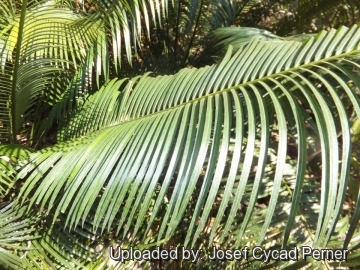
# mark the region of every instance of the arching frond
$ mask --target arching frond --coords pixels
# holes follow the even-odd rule
[[[343,209],[350,162],[351,137],[346,104],[354,106],[356,116],[360,117],[359,100],[353,86],[360,87],[360,82],[354,70],[358,68],[360,29],[356,25],[350,29],[345,27],[321,33],[305,43],[286,41],[281,42],[257,38],[232,55],[231,49],[219,64],[198,69],[184,69],[172,76],[144,77],[126,82],[112,81],[84,104],[84,110],[105,124],[82,120],[82,111],[72,119],[67,130],[61,131],[69,137],[85,135],[33,154],[20,168],[19,178],[26,179],[20,195],[24,198],[30,198],[30,205],[39,205],[40,209],[54,214],[54,220],[62,213],[67,213],[66,224],[71,228],[84,224],[90,214],[95,228],[114,230],[124,236],[142,234],[145,240],[148,232],[155,232],[158,240],[168,240],[175,236],[180,226],[188,227],[183,245],[194,247],[199,245],[200,238],[209,235],[206,245],[213,245],[217,235],[221,241],[231,236],[232,247],[238,247],[248,242],[252,245],[261,244],[274,232],[282,239],[282,247],[288,247],[303,236],[292,233],[296,229],[300,230],[309,213],[302,210],[301,202],[311,196],[306,187],[310,180],[305,176],[307,163],[307,138],[312,135],[320,144],[322,167],[318,205],[311,215],[315,227],[307,228],[313,236],[313,247],[325,247],[330,243]],[[355,248],[358,242],[351,243],[352,236],[359,233],[357,229],[360,197],[358,198],[355,215],[345,214],[349,220],[343,248]],[[312,127],[307,127],[303,105],[312,112]],[[296,153],[290,153],[287,145],[291,137],[297,147]],[[267,196],[264,212],[259,209],[259,197]],[[269,165],[274,177],[264,180]],[[290,161],[296,164],[288,171]],[[268,157],[273,151],[277,158]],[[262,190],[269,186],[267,193]],[[278,219],[276,213],[283,214]],[[94,206],[95,212],[89,213]]]
[[[2,94],[0,98],[1,108],[1,124],[0,130],[2,141],[11,135],[13,142],[23,122],[27,117],[35,102],[40,96],[48,98],[50,103],[56,101],[57,91],[61,91],[64,81],[58,80],[54,76],[60,76],[64,79],[72,75],[71,69],[81,63],[86,55],[86,50],[92,45],[76,41],[76,35],[81,35],[89,40],[96,35],[94,31],[85,32],[83,28],[75,26],[79,17],[69,10],[57,8],[54,3],[47,2],[43,5],[38,5],[32,8],[26,14],[26,2],[22,7],[22,13],[16,16],[13,22],[1,31],[0,41],[1,77],[0,87]],[[54,10],[56,10],[57,17],[53,18]]]
[[[56,1],[24,2],[20,8],[11,2],[2,1],[0,13],[9,18],[0,23],[0,74],[1,78],[0,91],[4,94],[0,95],[0,140],[5,141],[9,138],[16,143],[16,135],[31,111],[35,110],[37,115],[42,115],[49,107],[35,106],[43,103],[37,102],[40,97],[45,103],[53,105],[59,102],[64,103],[65,89],[81,90],[70,85],[76,68],[89,70],[81,76],[86,76],[92,72],[91,67],[95,66],[95,80],[100,84],[99,75],[108,80],[110,63],[113,59],[116,71],[123,55],[121,48],[124,44],[129,63],[133,53],[132,46],[137,46],[142,37],[142,14],[147,14],[147,7],[155,12],[154,4],[160,2],[130,1],[113,1],[111,9],[107,11],[101,8],[101,4],[94,2],[93,4],[98,7],[97,11],[91,14],[77,13],[72,9]],[[44,128],[37,129],[41,123],[34,123],[36,133],[42,133]],[[69,95],[67,103],[76,103],[75,99],[71,100]],[[147,31],[149,31],[149,17],[146,18]],[[167,6],[161,5],[164,14]],[[76,96],[85,94],[76,92]],[[112,40],[107,36],[112,33]],[[154,15],[154,21],[158,17]],[[53,122],[53,118],[47,122]]]

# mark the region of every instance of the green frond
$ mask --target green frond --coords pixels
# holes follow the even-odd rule
[[[60,267],[64,267],[67,269],[88,269],[85,265],[90,263],[95,263],[100,254],[100,251],[96,251],[95,248],[94,243],[98,242],[98,246],[102,244],[103,238],[95,234],[90,232],[86,229],[81,229],[79,228],[71,231],[63,230],[62,226],[58,222],[53,225],[46,224],[41,234],[41,238],[32,241],[33,248],[27,255],[27,259],[33,268],[42,269],[55,269]]]
[[[277,41],[280,43],[285,40],[277,36],[268,31],[260,29],[245,27],[222,27],[213,31],[210,38],[211,44],[208,48],[208,54],[218,58],[221,60],[227,51],[230,44],[235,52],[248,44],[255,38],[259,38],[263,37],[267,40],[273,40],[273,42]],[[279,48],[281,45],[279,43]]]
[[[356,116],[360,117],[359,100],[349,82],[360,88],[360,82],[354,70],[358,65],[360,29],[355,26],[350,29],[345,27],[320,34],[305,43],[286,41],[281,42],[256,38],[232,55],[231,47],[221,63],[198,69],[184,69],[172,76],[148,77],[127,81],[112,81],[85,103],[84,108],[88,115],[100,117],[100,123],[83,119],[81,111],[61,133],[69,137],[85,135],[33,154],[28,162],[19,168],[19,179],[26,179],[19,197],[30,198],[30,205],[39,205],[40,209],[54,214],[54,220],[62,213],[67,213],[66,224],[69,228],[84,225],[92,207],[96,205],[93,228],[115,230],[123,236],[136,235],[145,228],[148,233],[157,225],[157,240],[168,240],[175,236],[180,226],[188,226],[184,245],[194,247],[205,233],[209,220],[215,219],[216,227],[210,228],[211,237],[215,242],[215,231],[221,230],[220,239],[230,234],[238,247],[246,239],[245,232],[253,225],[261,189],[269,182],[271,186],[266,212],[262,212],[260,225],[250,243],[252,245],[264,243],[274,227],[281,233],[283,248],[288,247],[301,214],[307,179],[305,175],[308,130],[305,126],[304,111],[300,102],[304,100],[313,114],[313,128],[321,147],[322,174],[319,207],[315,209],[312,218],[318,220],[315,227],[310,228],[314,247],[324,247],[328,245],[342,213],[348,179],[351,147],[350,128],[345,104],[354,105]],[[293,137],[298,150],[290,159],[296,161],[292,185],[284,185],[288,152],[287,145],[289,136]],[[354,248],[358,242],[351,242],[359,221],[359,198],[357,202],[356,213],[351,217],[344,247]],[[273,163],[274,177],[264,183],[265,172],[270,160],[268,156],[273,150],[277,157]],[[279,222],[276,214],[283,199],[287,201],[286,214]],[[246,210],[241,223],[236,222],[241,207]],[[211,207],[222,197],[222,203],[218,212]],[[274,132],[278,135],[277,141],[269,140]],[[275,118],[270,116],[269,111],[275,111]],[[339,144],[338,132],[342,134]]]
[[[26,160],[29,156],[30,153],[34,152],[33,150],[23,146],[19,145],[0,145],[0,195],[3,199],[15,182],[15,178],[16,174],[15,165],[19,160]]]
[[[1,138],[6,139],[11,134],[13,141],[23,122],[35,102],[40,96],[48,98],[50,103],[56,101],[59,90],[64,86],[61,81],[53,81],[55,75],[65,78],[70,76],[71,70],[81,63],[86,55],[86,51],[91,45],[91,37],[96,36],[94,29],[90,31],[77,27],[75,23],[79,20],[78,16],[69,10],[59,8],[52,2],[47,2],[43,5],[32,6],[26,14],[26,2],[21,9],[22,13],[7,27],[1,31],[0,41],[1,77],[0,89],[3,94],[0,99],[1,107]],[[82,35],[83,40],[90,40],[90,45],[80,41],[75,37]],[[57,17],[53,16],[55,10]]]
[[[71,138],[79,137],[111,125],[114,123],[119,123],[119,118],[120,114],[119,105],[120,93],[119,88],[124,82],[124,80],[118,81],[115,79],[109,82],[93,95],[88,98],[83,106],[79,106],[78,110],[73,115],[69,122],[60,126],[58,134],[58,141],[65,141]]]
[[[12,203],[0,210],[0,231],[1,235],[0,240],[0,262],[2,267],[7,267],[11,269],[55,269],[60,267],[64,267],[68,269],[89,269],[87,265],[91,264],[98,265],[104,261],[102,257],[111,243],[109,240],[111,234],[92,233],[91,220],[87,220],[86,225],[82,228],[76,228],[71,232],[64,230],[59,220],[53,224],[49,221],[50,217],[43,218],[41,223],[38,217],[39,213],[35,214],[32,218],[25,217],[24,212],[24,208],[19,208]]]
[[[13,204],[12,204],[0,209],[0,262],[1,266],[13,269],[19,268],[26,269],[31,265],[27,261],[23,259],[29,251],[33,249],[31,242],[38,237],[36,234],[36,218],[23,218],[24,208],[20,209],[18,207],[12,208]]]
[[[88,96],[90,92],[94,91],[95,87],[93,80],[92,68],[93,60],[90,53],[85,62],[79,67],[77,72],[72,80],[68,82],[66,89],[56,97],[55,103],[51,109],[48,115],[46,120],[42,122],[35,135],[36,139],[38,140],[48,132],[56,122],[60,130],[62,126],[67,126],[73,114],[82,107],[84,102]]]
[[[111,34],[111,43],[107,40],[106,31],[103,31],[103,35],[99,35],[97,42],[104,51],[108,46],[105,45],[111,44],[113,57],[116,71],[117,71],[118,65],[121,65],[122,53],[122,45],[124,47],[128,61],[131,65],[133,52],[136,54],[138,49],[141,48],[141,41],[143,38],[143,33],[144,27],[149,37],[152,26],[162,25],[162,20],[168,12],[168,1],[152,1],[138,0],[134,1],[130,0],[117,0],[113,1],[105,1],[109,3],[104,5],[104,1],[94,1],[94,4],[100,7],[95,14],[90,15],[90,18],[100,15],[105,27]],[[110,54],[103,52],[101,59],[103,62]]]
[[[7,24],[0,25],[0,56],[1,80],[0,89],[3,94],[0,98],[1,109],[0,114],[0,132],[1,140],[5,141],[9,138],[16,142],[15,137],[24,121],[28,118],[29,112],[35,109],[38,115],[44,113],[33,106],[40,98],[50,105],[61,103],[56,107],[62,107],[64,103],[65,89],[74,89],[71,81],[77,67],[90,69],[93,64],[95,68],[94,76],[98,85],[100,84],[100,76],[106,80],[110,77],[109,71],[112,60],[116,71],[123,55],[122,48],[123,44],[130,64],[133,51],[132,46],[137,46],[142,38],[141,15],[146,12],[149,4],[152,11],[154,3],[139,2],[115,1],[111,10],[105,11],[100,8],[97,12],[85,16],[81,13],[77,13],[72,9],[64,6],[55,1],[36,2],[24,3],[21,9],[12,9],[12,2],[3,2],[2,5],[4,14],[12,15]],[[35,133],[42,133],[45,129],[38,123],[34,123]],[[47,129],[54,119],[50,117]],[[149,22],[146,21],[147,30],[149,33]],[[109,31],[112,35],[112,41],[108,36]],[[70,103],[70,97],[66,101]],[[88,84],[93,84],[91,80]],[[75,93],[79,96],[83,94]],[[84,76],[88,76],[87,72]]]
[[[213,6],[214,4],[213,10],[212,23],[215,28],[220,27],[227,27],[235,25],[238,21],[240,16],[244,16],[255,6],[264,1],[258,0],[222,0],[218,1],[213,1]]]

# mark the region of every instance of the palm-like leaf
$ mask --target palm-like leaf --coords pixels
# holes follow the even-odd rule
[[[95,36],[94,32],[88,31],[85,33],[78,27],[74,23],[79,19],[76,15],[68,10],[56,8],[53,3],[49,2],[41,6],[33,7],[26,15],[26,2],[24,2],[21,14],[16,16],[12,22],[7,27],[2,29],[1,36],[0,50],[2,62],[1,63],[1,90],[3,94],[0,99],[1,105],[1,133],[2,137],[9,137],[9,132],[14,141],[19,128],[37,99],[44,94],[49,96],[56,100],[57,91],[64,86],[60,81],[58,86],[50,92],[46,93],[46,88],[52,88],[51,85],[54,75],[68,76],[68,70],[64,70],[65,67],[73,67],[80,63],[85,56],[85,50],[88,45],[79,43],[69,35],[68,39],[63,33],[67,33],[75,31],[91,40],[91,36]],[[51,14],[55,10],[57,10],[58,18],[53,18]]]
[[[0,151],[1,155],[0,156],[0,194],[3,198],[7,194],[9,190],[13,185],[15,181],[16,172],[15,168],[17,160],[27,160],[29,153],[34,151],[24,146],[18,145],[0,145]]]
[[[215,226],[210,227],[210,240],[206,243],[211,245],[217,231],[221,227],[220,241],[231,234],[232,247],[238,247],[244,243],[261,244],[271,231],[283,228],[282,245],[286,247],[301,211],[298,206],[304,197],[307,181],[305,177],[308,131],[305,127],[303,106],[308,104],[313,114],[314,130],[321,144],[322,172],[319,208],[313,213],[318,220],[316,227],[310,229],[314,235],[313,246],[323,247],[328,245],[342,211],[348,179],[351,146],[349,122],[346,112],[345,99],[355,107],[356,116],[360,115],[359,100],[349,82],[360,88],[360,81],[353,70],[358,67],[360,28],[355,26],[350,29],[345,27],[321,33],[304,44],[292,41],[270,41],[255,39],[234,54],[230,50],[221,63],[198,69],[183,69],[176,75],[153,78],[145,76],[126,82],[112,82],[84,105],[84,109],[101,119],[104,125],[82,119],[80,111],[61,134],[68,134],[64,138],[75,138],[31,155],[31,160],[21,167],[19,178],[27,178],[21,193],[24,198],[31,197],[30,205],[36,204],[54,214],[54,220],[61,213],[67,212],[66,224],[71,228],[84,223],[89,216],[94,220],[94,229],[115,229],[123,235],[135,235],[144,228],[149,232],[156,230],[158,240],[169,239],[175,235],[181,223],[189,225],[184,244],[195,247],[211,219],[215,220]],[[259,232],[250,241],[244,233],[255,224],[250,219],[256,217],[258,198],[264,195],[260,190],[267,184],[263,181],[270,150],[275,151],[274,171],[267,211],[261,213]],[[290,135],[295,137],[298,150],[293,183],[288,185],[284,177],[286,167],[287,141]],[[347,248],[358,224],[360,208],[358,198],[356,210],[350,221],[343,248]],[[275,214],[286,209],[277,207],[284,198],[288,202],[287,225],[282,228],[284,219],[277,219]],[[270,132],[278,132],[278,144],[270,144]],[[239,219],[239,206],[246,200],[245,215]],[[222,201],[218,207],[212,208],[221,194]],[[338,141],[338,131],[342,134],[341,146]],[[95,214],[90,211],[96,203]],[[289,192],[283,195],[284,185]],[[276,121],[270,114],[275,111]],[[252,169],[256,173],[251,177]],[[187,214],[188,206],[191,214]]]
[[[61,7],[63,2],[32,2],[27,6],[25,1],[21,10],[11,2],[0,2],[0,109],[0,141],[12,133],[13,140],[23,121],[45,96],[47,104],[54,105],[46,120],[36,132],[38,136],[50,129],[55,121],[59,122],[58,145],[30,155],[27,149],[23,158],[15,153],[4,153],[0,148],[0,192],[4,195],[14,183],[15,167],[21,173],[17,176],[26,180],[20,194],[20,201],[30,203],[29,209],[38,205],[49,214],[45,219],[56,224],[44,223],[41,240],[32,240],[31,245],[37,249],[25,253],[30,265],[40,268],[66,267],[70,268],[105,267],[94,247],[119,244],[117,233],[128,239],[121,245],[152,246],[165,242],[197,247],[216,245],[222,248],[236,248],[240,246],[261,244],[267,247],[292,247],[298,243],[345,248],[358,250],[358,223],[360,216],[359,201],[353,215],[342,211],[348,179],[351,144],[347,108],[353,106],[359,117],[359,101],[354,88],[360,86],[358,77],[359,27],[323,33],[305,43],[286,40],[267,33],[252,29],[253,41],[249,43],[249,29],[237,28],[217,30],[216,53],[223,55],[230,43],[234,47],[218,65],[196,69],[184,69],[175,75],[152,78],[148,74],[130,79],[109,81],[94,95],[93,77],[100,85],[100,74],[106,81],[112,68],[117,72],[125,51],[130,63],[133,45],[135,51],[144,35],[149,37],[154,27],[165,36],[178,68],[186,64],[194,44],[199,44],[200,36],[208,33],[206,16],[217,1],[176,1],[170,6],[167,1],[94,1],[95,11],[88,15],[85,8],[76,14],[71,11],[77,4],[69,1],[70,9]],[[322,181],[305,177],[307,149],[307,139],[309,135],[321,144],[321,148],[313,147],[322,158]],[[259,1],[222,1],[221,20],[227,25],[236,20],[240,11]],[[0,259],[9,266],[15,258],[3,253]],[[295,154],[286,148],[291,139],[298,149]],[[346,265],[356,264],[358,257],[354,251]],[[62,224],[67,224],[71,232],[62,232]],[[261,264],[253,260],[248,263],[255,267]],[[297,267],[308,262],[300,262],[290,267]],[[164,17],[166,21],[165,29],[161,29]],[[48,110],[36,111],[37,116]],[[271,40],[257,38],[264,35]],[[154,21],[149,21],[149,10]],[[188,228],[184,235],[183,226]]]
[[[93,265],[93,269],[97,269],[96,267],[107,263],[102,256],[104,255],[104,243],[109,243],[109,238],[113,236],[109,234],[92,233],[91,219],[87,221],[83,229],[79,227],[70,232],[63,229],[60,220],[51,225],[51,216],[40,221],[38,213],[32,212],[32,218],[24,218],[24,207],[20,209],[12,203],[8,205],[0,210],[1,219],[0,224],[0,230],[1,234],[0,241],[0,261],[2,267],[7,267],[11,269],[52,269],[60,267],[65,267],[68,269],[83,269],[87,266]]]
[[[9,205],[0,210],[0,231],[1,235],[0,240],[0,262],[3,267],[11,267],[12,269],[19,268],[27,268],[31,265],[25,260],[21,258],[25,258],[28,252],[33,249],[30,242],[40,237],[36,233],[36,224],[38,221],[35,216],[31,218],[24,218],[24,208],[20,209],[17,207],[13,208]]]
[[[265,1],[257,0],[223,0],[219,1],[213,1],[214,7],[214,15],[212,19],[212,23],[217,27],[227,27],[236,24],[237,20],[240,15],[244,16],[248,13],[251,8],[256,6]]]
[[[75,13],[70,9],[61,5],[55,1],[48,1],[23,3],[20,9],[11,2],[1,2],[1,14],[2,18],[0,24],[0,58],[1,80],[0,89],[2,93],[0,100],[1,107],[0,116],[0,132],[1,140],[11,139],[16,143],[16,136],[25,119],[29,121],[29,113],[34,109],[39,116],[47,109],[38,110],[44,103],[38,102],[40,97],[52,105],[60,102],[55,111],[50,113],[47,126],[39,129],[40,124],[35,122],[35,128],[40,134],[49,127],[52,122],[58,120],[55,116],[64,107],[64,103],[76,103],[75,97],[84,97],[87,89],[92,82],[89,78],[89,67],[95,64],[95,73],[98,84],[100,75],[107,79],[109,75],[109,61],[102,61],[106,59],[113,58],[116,70],[122,56],[121,44],[125,45],[127,57],[131,63],[131,45],[137,45],[142,37],[141,28],[140,13],[147,14],[147,8],[155,10],[153,2],[149,3],[133,1],[114,1],[111,11],[106,11],[100,8],[101,4],[95,2],[94,6],[99,6],[97,12],[87,16]],[[78,67],[87,70],[77,74],[78,79],[83,81],[81,87],[74,87],[73,75]],[[73,93],[71,95],[64,93],[64,89],[71,89]],[[146,25],[149,32],[149,18],[146,18]],[[112,35],[112,41],[107,36],[109,31]],[[153,15],[154,21],[158,17]],[[37,107],[33,104],[41,105]]]

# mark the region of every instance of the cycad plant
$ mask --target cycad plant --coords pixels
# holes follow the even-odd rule
[[[143,267],[167,268],[171,267],[215,269],[234,268],[330,268],[339,266],[356,269],[360,264],[358,155],[357,142],[360,111],[359,90],[360,27],[356,25],[323,31],[318,34],[282,37],[257,28],[227,27],[241,21],[243,14],[257,11],[260,5],[271,5],[272,1],[125,1],[18,1],[4,0],[0,2],[0,204],[0,265],[13,269],[97,269]],[[246,247],[252,250],[256,245],[268,250],[308,247],[349,250],[347,261],[321,260],[260,260],[250,254],[248,260],[209,260],[213,248],[234,250]],[[144,250],[159,247],[170,250],[182,246],[203,252],[195,265],[190,261],[115,261],[110,254],[119,247]],[[336,6],[335,1],[328,1],[327,11]],[[355,15],[359,3],[350,1]],[[309,6],[315,1],[299,1],[302,9],[307,2]]]

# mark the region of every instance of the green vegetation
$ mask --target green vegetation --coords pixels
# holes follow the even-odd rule
[[[272,260],[267,264],[258,260],[222,261],[199,260],[196,266],[204,269],[247,268],[251,269],[270,268],[298,269],[302,267],[329,269],[340,266],[355,269],[360,266],[360,212],[359,179],[360,53],[359,1],[285,1],[187,0],[165,1],[154,0],[72,1],[63,0],[29,1],[0,0],[0,266],[11,269],[128,269],[135,264],[157,268],[196,268],[190,261],[157,261],[117,263],[108,256],[110,247],[145,249],[160,246],[165,249],[183,246],[208,252],[214,247],[221,249],[239,249],[258,245],[266,249],[292,249],[303,246],[351,250],[346,261],[281,261]]]

